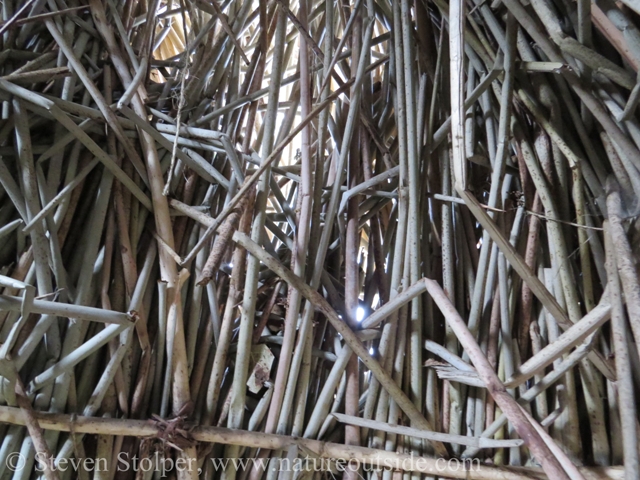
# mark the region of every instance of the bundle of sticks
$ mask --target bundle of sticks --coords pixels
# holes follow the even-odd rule
[[[640,184],[640,124],[636,110],[640,95],[640,7],[630,0],[466,0],[359,0],[351,2],[328,0],[3,0],[0,31],[0,479],[103,479],[161,478],[247,480],[336,476],[389,480],[395,477],[532,479],[640,478],[637,405],[640,388],[640,284],[636,265]]]

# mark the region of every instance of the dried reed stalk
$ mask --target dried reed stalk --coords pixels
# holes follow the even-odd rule
[[[283,460],[314,458],[359,461],[344,477],[390,480],[398,475],[461,478],[638,478],[638,424],[635,400],[640,393],[640,286],[637,263],[640,162],[639,10],[633,2],[466,1],[314,0],[238,1],[164,0],[4,0],[0,30],[0,478],[24,480],[42,471],[47,479],[151,479],[152,472],[116,471],[120,456],[177,460],[196,467],[172,469],[177,479],[274,480]],[[109,468],[61,471],[62,465],[103,458]],[[286,480],[323,475],[309,469],[278,473]],[[479,469],[459,472],[451,465],[473,458]],[[218,458],[241,458],[251,462],[215,467]],[[370,469],[387,460],[391,469]]]

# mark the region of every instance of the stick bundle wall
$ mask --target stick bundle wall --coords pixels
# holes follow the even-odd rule
[[[30,478],[100,480],[161,478],[162,471],[117,468],[118,458],[171,459],[170,477],[237,480],[321,478],[326,475],[387,480],[400,475],[434,478],[639,478],[637,400],[640,394],[640,283],[637,269],[640,180],[640,123],[636,111],[640,93],[640,9],[633,1],[405,0],[271,0],[3,0],[0,35],[0,480]],[[304,458],[332,459],[326,468],[278,469],[280,464]],[[104,460],[107,469],[88,468],[86,459]],[[216,459],[245,459],[246,463],[215,463]],[[356,468],[338,469],[352,458]]]

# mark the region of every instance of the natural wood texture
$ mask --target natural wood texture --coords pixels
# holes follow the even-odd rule
[[[639,256],[640,136],[639,105],[640,16],[631,1],[336,0],[3,0],[0,12],[0,479],[150,480],[152,472],[117,471],[118,457],[172,460],[171,479],[296,480],[341,475],[346,479],[391,480],[404,472],[412,478],[637,478],[640,386]],[[280,468],[284,461],[333,458],[323,472]],[[60,469],[81,459],[104,460],[107,469]],[[336,462],[353,458],[353,469],[339,472]],[[390,462],[387,470],[368,468],[383,460]]]

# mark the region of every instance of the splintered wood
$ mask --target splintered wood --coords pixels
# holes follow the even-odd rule
[[[640,224],[640,121],[636,110],[640,99],[640,7],[632,0],[413,0],[2,0],[0,30],[0,480],[148,480],[152,478],[250,480],[449,478],[480,479],[640,479],[637,407],[640,396]]]

